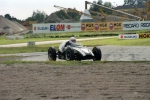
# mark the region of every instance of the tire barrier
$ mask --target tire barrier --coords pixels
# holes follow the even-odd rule
[[[139,38],[150,38],[150,34],[139,34]]]

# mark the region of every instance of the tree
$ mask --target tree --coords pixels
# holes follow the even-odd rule
[[[146,0],[124,0],[124,5],[135,5],[140,4],[144,4],[145,1],[146,3]]]
[[[21,21],[22,23],[22,21],[13,16],[12,16],[9,14],[5,14],[4,17],[10,20],[16,21],[20,23]]]
[[[105,1],[104,6],[111,8],[113,7],[113,6],[111,2],[106,2]]]
[[[56,11],[55,13],[59,18],[63,20],[68,18],[62,10],[58,10],[60,11]]]
[[[90,6],[90,10],[98,12],[100,11],[99,9],[101,8],[99,6],[93,5]],[[99,0],[98,2],[95,1],[93,1],[93,3],[97,4],[97,3],[101,3],[101,0]],[[99,1],[100,1],[100,2]]]
[[[65,19],[69,19],[67,15],[61,10],[57,11],[55,13],[60,19],[64,20]],[[67,14],[71,17],[77,21],[79,21],[80,17],[80,15],[79,14],[74,12],[70,12],[66,11]],[[75,7],[74,9],[76,9]]]
[[[102,5],[103,3],[103,1],[102,0],[98,0],[97,4]]]
[[[106,9],[98,6],[96,5],[91,5],[90,8],[90,10],[97,12],[101,12],[100,9],[105,13],[110,14],[113,12],[111,11]],[[101,5],[111,8],[113,7],[112,3],[110,2],[105,2],[104,5],[102,0],[98,0],[98,2],[96,3],[96,1],[93,1],[93,3],[95,3]],[[97,15],[92,13],[91,13],[93,15]]]
[[[26,21],[34,21],[38,20],[39,24],[41,22],[43,22],[43,20],[45,20],[48,16],[43,10],[42,12],[38,10],[37,11],[33,11],[33,12],[32,16],[27,18]]]
[[[109,8],[113,8],[113,6],[111,2],[105,2],[104,5],[105,6]],[[103,9],[104,13],[108,14],[112,14],[112,11],[111,10]]]
[[[5,16],[4,17],[10,20],[12,20],[11,16],[9,15],[11,14],[5,14]]]

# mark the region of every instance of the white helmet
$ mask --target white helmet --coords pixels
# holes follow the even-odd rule
[[[70,44],[71,43],[72,44],[76,43],[76,38],[72,37],[69,39]]]

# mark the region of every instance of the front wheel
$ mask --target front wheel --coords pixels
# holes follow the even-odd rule
[[[57,61],[56,60],[56,49],[54,47],[50,47],[48,50],[48,56],[49,60]]]
[[[68,48],[65,53],[65,57],[67,61],[75,60],[74,59],[74,51],[70,48]]]
[[[92,51],[94,55],[94,59],[92,60],[96,61],[101,60],[102,56],[102,55],[101,51],[99,47],[94,47],[92,50]]]

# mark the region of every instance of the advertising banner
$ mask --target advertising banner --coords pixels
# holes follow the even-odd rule
[[[35,34],[40,33],[56,33],[71,32],[81,32],[81,23],[46,23],[42,24],[33,24],[33,33],[37,33]]]
[[[150,38],[150,34],[139,34],[139,38]]]
[[[99,23],[99,30],[96,31],[108,31],[109,27],[108,29],[108,23],[106,22],[102,22],[104,23]]]
[[[85,32],[94,31],[110,31],[123,30],[122,23],[123,22],[98,22],[100,23],[96,22],[94,23],[83,23],[81,24],[81,28],[82,32],[87,31]]]
[[[150,29],[150,21],[132,21],[128,22],[123,22],[123,30],[141,30]]]
[[[9,40],[17,40],[24,39],[24,37],[22,36],[6,36],[6,39]]]
[[[138,39],[139,38],[139,34],[122,34],[117,37],[120,39]]]
[[[86,32],[95,31],[94,27],[94,23],[90,22],[88,23],[81,23],[81,28],[82,32]]]
[[[115,31],[119,30],[123,30],[123,26],[122,22],[110,22],[106,23],[108,24],[108,30],[111,31],[111,30]]]
[[[33,33],[55,33],[72,32],[90,32],[107,31],[119,31],[126,30],[124,31],[129,30],[127,31],[134,30],[141,30],[150,29],[150,21],[132,21],[128,22],[91,22],[75,23],[49,23],[37,24],[33,24]]]

